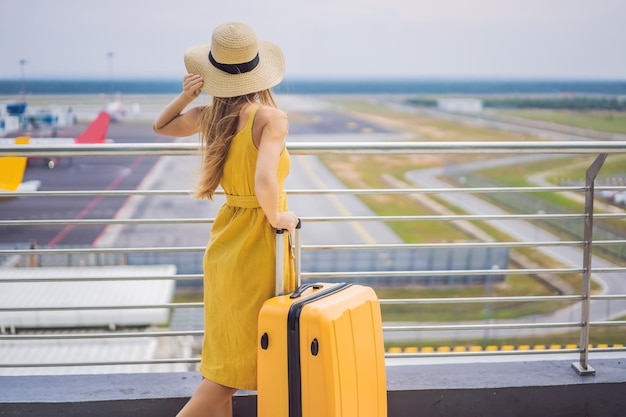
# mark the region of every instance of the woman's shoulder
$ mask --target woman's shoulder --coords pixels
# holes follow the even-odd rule
[[[265,122],[270,122],[286,120],[287,118],[287,113],[279,108],[268,106],[260,106],[257,112],[256,117],[258,121]]]
[[[257,111],[254,123],[254,127],[253,136],[260,138],[264,135],[283,140],[287,134],[289,129],[287,114],[283,110],[269,106],[261,106]],[[259,143],[254,142],[258,147]]]
[[[261,131],[267,128],[273,131],[278,132],[284,131],[285,133],[288,129],[288,120],[287,113],[280,109],[269,106],[261,106],[257,111],[255,119],[255,124]]]

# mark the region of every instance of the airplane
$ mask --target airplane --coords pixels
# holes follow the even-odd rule
[[[27,161],[27,157],[9,156],[0,157],[0,192],[8,192],[14,195],[7,197],[0,197],[0,202],[12,199],[18,197],[20,193],[37,191],[41,185],[41,181],[37,180],[22,182],[23,177],[26,167]],[[19,137],[15,139],[14,143],[19,145],[28,144],[30,139],[27,137]]]
[[[81,134],[74,138],[66,137],[53,137],[31,138],[29,143],[34,145],[67,144],[90,144],[109,143],[113,141],[106,139],[106,135],[109,124],[111,120],[111,115],[107,112],[99,112],[97,117],[93,120]],[[48,166],[51,169],[55,168],[60,158],[54,157],[52,158],[43,158]],[[6,145],[13,144],[13,139],[0,139],[0,145]],[[32,157],[28,159],[34,161],[42,158],[36,158]]]

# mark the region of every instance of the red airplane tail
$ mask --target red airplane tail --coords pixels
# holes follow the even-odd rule
[[[109,124],[111,117],[109,113],[105,112],[101,112],[93,122],[89,124],[85,131],[75,138],[75,143],[80,144],[91,144],[104,143],[106,134]]]

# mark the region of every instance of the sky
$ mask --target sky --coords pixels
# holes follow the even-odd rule
[[[259,39],[274,41],[282,47],[286,59],[286,78],[314,79],[441,78],[508,79],[512,78],[626,79],[626,0],[245,0],[0,0],[0,79],[25,78],[173,79],[184,76],[183,52],[187,47],[210,42],[213,27],[228,21],[241,21],[253,26]]]

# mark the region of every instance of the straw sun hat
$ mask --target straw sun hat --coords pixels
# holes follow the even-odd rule
[[[184,56],[185,65],[188,72],[201,75],[204,81],[202,91],[216,97],[233,97],[261,91],[276,86],[282,80],[285,70],[285,64],[283,54],[279,46],[270,42],[257,40],[256,34],[250,26],[237,22],[231,22],[220,25],[214,29],[211,43],[194,46],[186,50]]]

